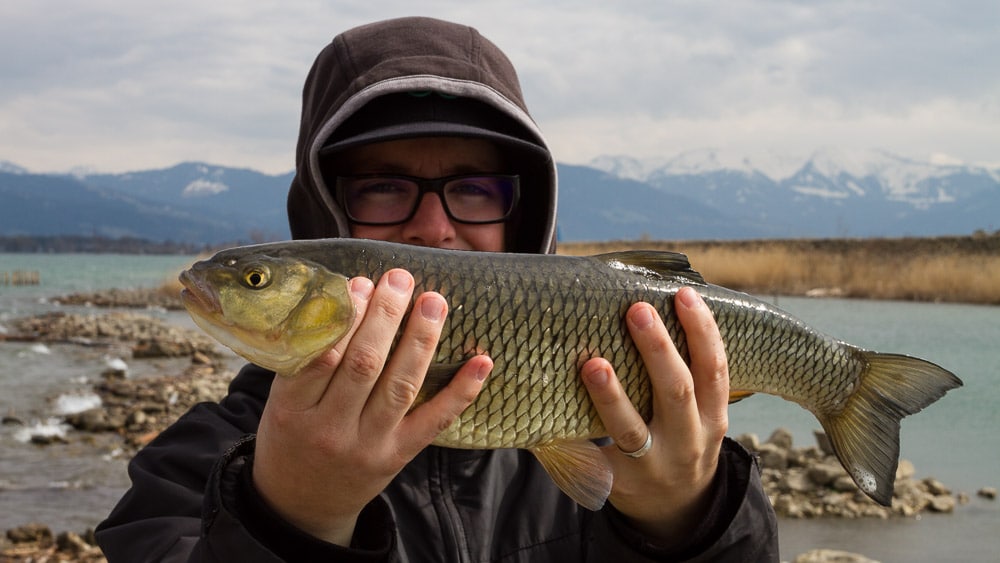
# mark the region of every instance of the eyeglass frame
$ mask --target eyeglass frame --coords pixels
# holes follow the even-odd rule
[[[476,173],[453,175],[435,178],[423,178],[400,174],[368,174],[345,176],[336,176],[334,185],[337,199],[348,220],[356,225],[375,226],[391,226],[403,224],[411,220],[416,214],[425,195],[432,192],[437,195],[447,216],[451,220],[461,224],[480,225],[501,223],[507,221],[513,213],[519,201],[520,193],[520,176],[515,174]],[[418,191],[411,210],[406,217],[398,221],[384,222],[361,221],[353,217],[347,203],[346,190],[341,188],[344,180],[384,179],[403,180],[416,184]],[[455,217],[449,207],[444,192],[444,187],[452,181],[467,178],[482,178],[484,177],[505,179],[511,182],[510,204],[504,214],[499,218],[486,221],[473,221],[465,220]]]

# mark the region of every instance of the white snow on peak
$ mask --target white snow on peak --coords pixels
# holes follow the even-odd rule
[[[25,174],[29,173],[27,169],[8,161],[0,160],[0,172],[8,173],[13,174]]]
[[[182,197],[194,197],[218,194],[229,190],[229,186],[221,182],[216,182],[202,178],[191,182],[182,190]]]
[[[666,160],[661,158],[651,159],[640,159],[633,157],[621,155],[606,155],[596,157],[588,162],[588,166],[608,173],[621,178],[642,181],[646,180],[653,172],[663,166]]]
[[[643,181],[648,180],[653,176],[692,175],[723,171],[733,171],[747,174],[758,173],[777,181],[790,177],[802,168],[806,161],[805,157],[784,155],[765,149],[751,153],[744,153],[731,150],[710,147],[686,151],[670,157],[663,157],[652,159],[640,159],[624,156],[606,156],[598,157],[590,161],[589,165],[620,177]]]
[[[804,156],[777,153],[768,149],[746,152],[713,148],[705,148],[687,151],[668,157],[653,159],[639,159],[621,156],[598,157],[589,165],[615,175],[642,181],[676,175],[693,175],[724,171],[732,171],[747,174],[759,173],[776,182],[790,179],[808,166],[810,170],[798,180],[809,185],[818,175],[843,184],[844,192],[864,196],[865,189],[859,180],[872,179],[878,184],[886,197],[899,200],[926,199],[941,202],[950,200],[953,195],[943,191],[932,194],[925,193],[927,181],[964,171],[986,175],[1000,182],[1000,166],[965,163],[944,153],[935,153],[922,158],[905,157],[880,149],[862,149],[838,147],[825,147]],[[833,197],[828,188],[821,194],[817,192],[818,187],[810,184],[808,191],[811,195]]]

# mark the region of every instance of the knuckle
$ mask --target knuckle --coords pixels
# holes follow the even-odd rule
[[[619,435],[616,441],[622,448],[628,451],[633,451],[642,447],[646,442],[649,430],[645,425],[638,425],[627,429]]]
[[[366,381],[380,373],[383,365],[383,357],[374,348],[363,345],[357,345],[348,352],[344,357],[342,364],[347,372],[359,380]]]
[[[391,298],[380,299],[371,305],[374,309],[377,315],[387,319],[397,320],[402,318],[405,314],[408,306],[408,301],[401,297],[395,296]]]
[[[392,384],[388,386],[388,397],[390,404],[403,409],[409,408],[415,401],[420,391],[420,387],[408,378],[402,377],[392,379]]]
[[[439,332],[431,330],[417,330],[407,334],[407,338],[413,347],[422,352],[430,352],[436,349],[439,339]]]
[[[665,391],[668,399],[674,402],[682,404],[690,401],[694,399],[695,393],[693,382],[690,378],[683,378],[682,380],[674,382],[666,387]]]

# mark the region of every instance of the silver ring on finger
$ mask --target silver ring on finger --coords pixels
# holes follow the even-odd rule
[[[646,453],[650,451],[652,447],[652,433],[647,430],[647,437],[644,444],[637,450],[630,452],[625,451],[618,445],[616,445],[621,453],[629,457],[636,459],[643,457]]]

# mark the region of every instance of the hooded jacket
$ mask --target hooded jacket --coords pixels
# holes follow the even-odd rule
[[[360,515],[350,548],[328,544],[304,534],[280,518],[256,495],[251,474],[255,434],[275,374],[248,364],[233,381],[223,401],[197,405],[139,452],[128,465],[132,486],[95,534],[110,562],[167,561],[324,561],[435,562],[776,561],[777,553],[776,519],[760,482],[756,460],[728,438],[723,442],[710,512],[684,545],[656,546],[634,530],[610,504],[593,513],[564,496],[530,453],[520,450],[457,450],[432,446],[424,449]],[[425,18],[405,18],[363,26],[338,35],[318,57],[306,81],[295,176],[288,195],[288,212],[294,238],[347,236],[346,220],[329,189],[330,167],[323,157],[328,151],[373,139],[351,125],[377,98],[424,90],[473,100],[489,107],[502,126],[485,133],[517,158],[525,193],[508,248],[528,252],[551,252],[555,245],[556,170],[543,140],[527,112],[512,66],[500,51],[471,28]],[[421,133],[422,126],[396,123],[377,129],[382,140]]]
[[[523,180],[519,214],[506,229],[511,235],[507,250],[540,254],[554,250],[557,194],[556,167],[540,132],[528,113],[514,68],[502,51],[472,28],[427,18],[401,18],[358,27],[337,36],[318,56],[306,80],[296,156],[296,172],[288,196],[288,215],[293,239],[348,236],[348,223],[330,188],[329,179],[337,172],[324,163],[323,149],[335,140],[342,146],[432,134],[417,124],[392,123],[374,134],[358,134],[346,143],[344,129],[352,129],[351,119],[364,112],[374,101],[413,92],[429,92],[479,103],[491,115],[491,138],[505,151]],[[452,129],[449,135],[480,136],[475,132]]]

